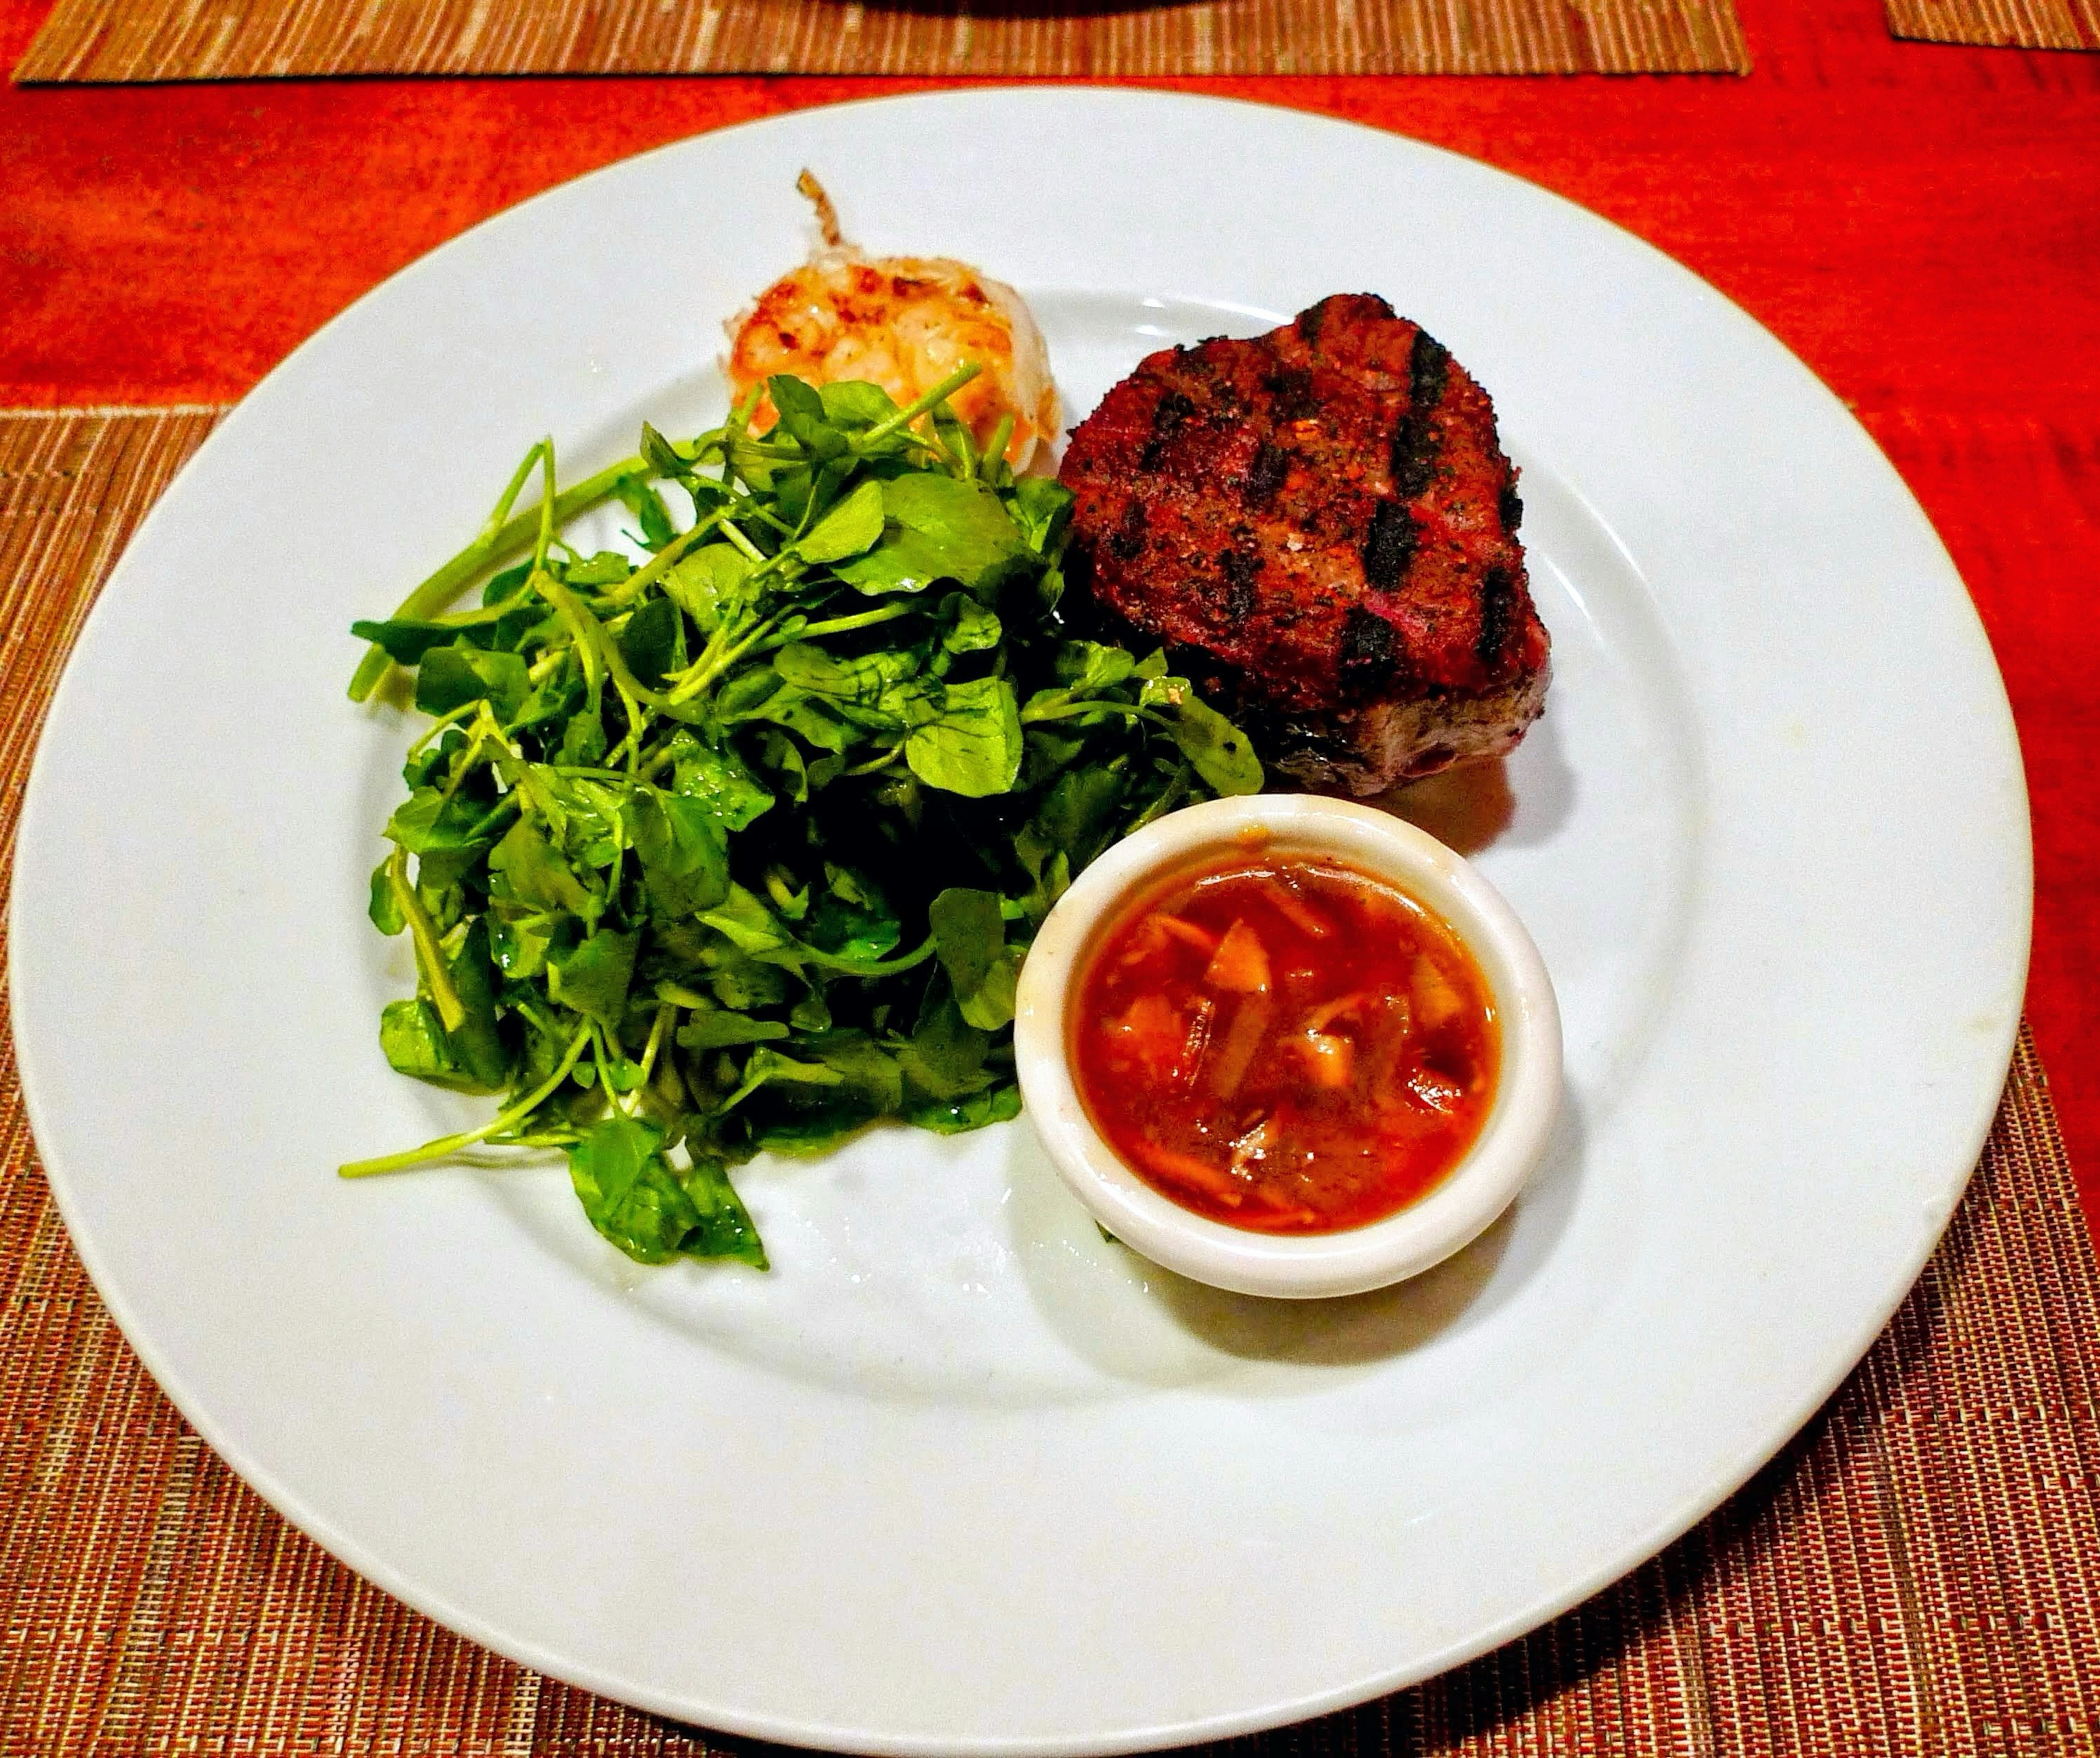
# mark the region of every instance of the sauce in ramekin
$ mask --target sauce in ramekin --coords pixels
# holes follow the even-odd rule
[[[1075,1086],[1096,1129],[1123,1162],[1162,1194],[1196,1213],[1236,1227],[1276,1234],[1335,1232],[1383,1219],[1427,1194],[1466,1157],[1493,1106],[1500,1060],[1500,1031],[1489,986],[1467,948],[1441,919],[1399,888],[1331,858],[1241,855],[1177,874],[1127,903],[1097,938],[1077,978],[1069,1045]]]

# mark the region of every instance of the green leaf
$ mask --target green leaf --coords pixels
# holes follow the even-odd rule
[[[465,1015],[460,1025],[448,1034],[452,1058],[482,1090],[501,1090],[510,1083],[514,1058],[503,1040],[496,1016],[489,929],[486,918],[477,918],[469,927],[457,952],[448,961],[449,974]]]
[[[793,731],[818,750],[836,754],[848,750],[858,736],[858,729],[839,712],[832,703],[791,686],[772,692],[755,707],[747,711],[747,717],[770,721]],[[797,797],[806,798],[806,786]]]
[[[383,859],[374,869],[370,879],[368,915],[376,928],[390,936],[402,933],[406,924],[389,879],[389,862]]]
[[[435,787],[418,787],[390,818],[383,834],[400,847],[420,857],[448,852],[462,852],[485,847],[490,837],[480,829],[488,811],[487,806],[457,795],[448,800]]]
[[[836,1086],[844,1084],[844,1077],[838,1072],[819,1063],[804,1062],[761,1046],[752,1050],[745,1063],[741,1083],[718,1108],[726,1113],[768,1084]]]
[[[733,949],[714,963],[708,983],[712,993],[725,1008],[736,1010],[777,1006],[786,1000],[792,984],[786,972],[774,965],[761,963]]]
[[[727,1104],[746,1102],[739,1124],[752,1148],[802,1156],[825,1152],[878,1117],[896,1113],[902,1104],[903,1082],[896,1060],[866,1034],[855,1030],[813,1034],[795,1046],[810,1062],[761,1049],[753,1052],[746,1064],[743,1084]]]
[[[415,701],[419,711],[440,716],[479,698],[488,701],[499,721],[508,721],[523,704],[530,688],[525,660],[514,653],[487,651],[465,645],[429,649],[418,668]]]
[[[843,884],[835,877],[828,891],[817,900],[803,931],[807,943],[836,957],[868,963],[880,959],[894,949],[902,938],[901,923],[872,884],[833,867],[829,870],[845,878]]]
[[[726,897],[730,883],[726,841],[714,813],[706,801],[646,789],[636,800],[632,821],[634,848],[642,866],[646,887],[653,908],[667,917],[683,917],[715,907]]]
[[[505,978],[522,982],[544,974],[549,952],[568,917],[559,912],[513,915],[493,905],[486,919],[490,924],[490,950],[494,964]]]
[[[682,1183],[699,1217],[696,1230],[688,1236],[683,1248],[686,1254],[702,1258],[739,1260],[763,1271],[770,1267],[757,1229],[730,1182],[724,1165],[714,1159],[697,1155]]]
[[[706,544],[676,562],[660,581],[665,593],[692,619],[703,637],[713,635],[721,625],[726,607],[738,604],[744,597],[743,583],[754,564],[739,550],[726,542]]]
[[[887,393],[874,384],[858,381],[838,381],[819,386],[819,398],[824,416],[834,425],[849,431],[858,431],[885,421],[899,412],[898,406]]]
[[[654,487],[638,475],[629,475],[620,479],[615,490],[617,497],[637,518],[642,527],[641,536],[645,546],[654,551],[664,546],[677,533],[663,502]]]
[[[378,644],[396,663],[411,667],[417,665],[430,650],[452,643],[461,633],[456,624],[408,619],[393,619],[384,621],[360,620],[352,623],[351,632],[356,638]]]
[[[911,706],[924,691],[911,688],[919,672],[919,658],[910,650],[880,650],[854,658],[836,656],[814,643],[795,643],[781,648],[774,656],[774,663],[786,690],[821,698],[827,709],[866,730],[901,731]]]
[[[951,1100],[983,1089],[992,1082],[984,1064],[994,1040],[991,1033],[972,1025],[964,1019],[944,974],[930,985],[912,1036],[901,1051],[899,1059],[912,1103]]]
[[[736,1046],[786,1038],[791,1029],[783,1022],[757,1019],[748,1015],[729,1010],[695,1011],[689,1023],[677,1030],[675,1041],[684,1049],[699,1051]]]
[[[990,1032],[1011,1021],[1024,949],[1005,945],[1004,916],[997,892],[951,887],[938,894],[929,907],[929,916],[939,960],[948,977],[961,1016],[969,1024]]]
[[[451,1090],[472,1092],[488,1090],[457,1063],[435,1006],[418,997],[388,1002],[382,1011],[380,1045],[390,1066],[401,1073]]]
[[[1011,684],[1003,678],[990,677],[947,686],[939,717],[913,728],[906,742],[906,759],[913,773],[929,786],[977,798],[1010,790],[1018,773],[1023,747],[1017,703]]]
[[[624,1014],[641,937],[639,932],[623,933],[602,929],[587,938],[565,956],[549,961],[549,992],[554,999],[616,1033]]]
[[[615,1113],[602,1120],[569,1152],[572,1184],[594,1228],[624,1253],[643,1263],[662,1263],[681,1254],[702,1258],[732,1258],[764,1269],[767,1263],[756,1228],[718,1163],[699,1158],[682,1180],[662,1155],[663,1131],[651,1122]]]
[[[669,441],[651,422],[642,422],[639,448],[643,460],[652,472],[660,477],[679,478],[689,474],[692,460],[690,451],[682,452]]]
[[[864,555],[839,565],[835,571],[863,593],[919,592],[941,579],[951,579],[975,593],[995,586],[1028,561],[1030,553],[1026,539],[994,491],[981,482],[924,471],[898,476],[881,485],[886,527],[880,544]]]
[[[708,746],[682,728],[671,740],[675,792],[702,803],[726,833],[743,831],[773,805],[774,800],[731,747]]]
[[[1008,1083],[952,1100],[930,1099],[908,1105],[902,1114],[907,1123],[940,1134],[964,1133],[1017,1117],[1022,1108],[1018,1086]]]
[[[1115,687],[1130,677],[1136,666],[1132,654],[1125,648],[1081,640],[1061,643],[1054,659],[1054,672],[1069,696],[1074,698],[1096,694]]]
[[[563,575],[566,584],[595,587],[624,584],[630,576],[633,567],[625,557],[615,551],[598,551],[587,559],[569,565]]]
[[[821,460],[840,456],[847,449],[846,436],[828,421],[819,392],[798,378],[779,374],[768,380],[768,390],[779,417],[780,427],[794,438],[811,457]]]
[[[951,593],[942,606],[942,614],[951,621],[941,641],[944,650],[955,654],[992,650],[999,645],[1003,631],[999,617],[964,593]]]
[[[1070,873],[1076,874],[1101,853],[1115,835],[1118,809],[1124,800],[1125,778],[1123,770],[1104,764],[1071,768],[1061,773],[1044,794],[1031,826],[1043,844],[1067,855]],[[1040,877],[1039,868],[1030,867],[1032,875]]]
[[[806,562],[820,564],[835,563],[863,553],[883,535],[885,519],[883,489],[879,482],[866,481],[832,508],[794,546]]]
[[[1074,500],[1071,491],[1052,477],[1026,477],[1015,482],[1013,489],[1012,509],[1030,546],[1038,553],[1048,555],[1062,534]]]
[[[794,958],[796,942],[764,902],[740,883],[732,883],[722,904],[702,914],[701,919],[725,935],[737,948],[748,955]]]
[[[894,1113],[902,1102],[902,1076],[896,1060],[864,1033],[850,1029],[817,1033],[805,1039],[801,1047],[838,1075],[844,1092],[866,1106],[871,1116]]]
[[[520,816],[488,858],[491,872],[503,875],[510,895],[540,910],[565,911],[584,915],[595,914],[597,898],[580,882],[568,861],[558,853],[530,820]]]
[[[1163,676],[1149,679],[1139,698],[1142,706],[1167,709],[1174,716],[1171,730],[1176,742],[1205,782],[1221,795],[1258,794],[1264,783],[1264,770],[1246,736],[1226,717],[1202,701],[1188,680]]]
[[[630,616],[619,638],[620,649],[629,669],[641,683],[654,690],[668,673],[683,668],[686,660],[683,623],[677,606],[668,597],[652,597]]]
[[[607,752],[607,742],[599,709],[594,704],[574,714],[566,725],[556,752],[558,761],[565,765],[588,767],[597,764]]]

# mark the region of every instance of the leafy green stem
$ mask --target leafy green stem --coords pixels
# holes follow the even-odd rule
[[[673,566],[722,522],[726,512],[720,509],[704,518],[664,545],[624,582],[602,596],[599,602],[607,609],[616,609],[630,602],[670,571]]]
[[[465,1010],[452,980],[436,927],[408,876],[408,851],[397,848],[387,861],[387,884],[395,905],[410,930],[421,973],[447,1032],[457,1030],[465,1020]]]
[[[984,369],[982,363],[968,362],[899,411],[854,436],[850,443],[854,451],[864,452],[946,401],[953,393],[982,374]]]
[[[916,613],[920,607],[911,601],[897,602],[880,609],[806,624],[765,641],[758,651],[770,651],[788,644],[874,626]]]
[[[731,635],[726,623],[717,633],[700,660],[682,676],[664,699],[668,706],[690,702],[753,650],[774,625],[770,618]]]
[[[405,598],[395,613],[395,619],[426,620],[443,610],[479,573],[522,549],[535,540],[542,522],[539,509],[492,521],[475,540],[432,574]],[[559,525],[611,496],[621,479],[646,467],[638,455],[609,467],[555,496],[551,512],[552,521]],[[368,648],[351,680],[348,693],[353,701],[367,701],[392,665],[383,647],[375,644]],[[519,471],[518,482],[540,460],[536,447]]]
[[[824,967],[854,976],[871,977],[892,975],[912,969],[933,956],[937,948],[937,938],[930,934],[925,941],[910,953],[887,961],[858,961],[840,958],[799,941],[793,942],[796,953]]]
[[[562,1058],[551,1075],[523,1099],[512,1104],[479,1128],[437,1139],[413,1150],[342,1165],[338,1169],[340,1177],[359,1178],[408,1169],[443,1159],[462,1148],[505,1132],[532,1113],[567,1080],[593,1038],[593,1026],[587,1020],[571,1038]]]

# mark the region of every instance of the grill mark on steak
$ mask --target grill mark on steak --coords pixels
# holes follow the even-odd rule
[[[1360,605],[1351,606],[1344,617],[1339,645],[1339,663],[1344,678],[1353,685],[1374,685],[1387,680],[1395,670],[1399,656],[1399,643],[1391,623]]]
[[[1476,644],[1476,653],[1483,667],[1492,671],[1498,663],[1515,627],[1517,600],[1516,581],[1507,567],[1497,564],[1488,570],[1482,582],[1480,630]]]
[[[1449,353],[1425,330],[1418,328],[1410,346],[1410,394],[1411,408],[1420,412],[1432,410],[1442,401],[1449,381]]]
[[[1410,348],[1410,407],[1395,426],[1390,454],[1390,470],[1395,493],[1402,500],[1414,500],[1423,493],[1435,478],[1440,432],[1433,414],[1444,397],[1449,378],[1449,354],[1427,331],[1418,329]]]
[[[1388,592],[1397,587],[1413,560],[1418,543],[1419,530],[1409,509],[1396,501],[1381,500],[1374,513],[1362,552],[1361,563],[1365,579],[1373,587]]]
[[[1163,645],[1174,669],[1245,727],[1280,776],[1366,794],[1453,761],[1510,749],[1541,711],[1551,645],[1533,606],[1513,520],[1522,513],[1487,395],[1442,346],[1373,295],[1342,295],[1320,303],[1266,337],[1206,342],[1149,356],[1074,433],[1060,475],[1075,496],[1066,568],[1071,617],[1092,614],[1138,652]]]
[[[1390,453],[1389,467],[1395,493],[1402,500],[1412,500],[1423,494],[1434,480],[1440,436],[1436,425],[1425,412],[1410,411],[1395,425]]]

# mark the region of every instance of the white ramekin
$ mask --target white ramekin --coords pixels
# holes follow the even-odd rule
[[[1054,907],[1033,943],[1019,980],[1014,1046],[1026,1112],[1065,1183],[1109,1233],[1154,1261],[1193,1280],[1246,1293],[1304,1298],[1361,1293],[1418,1274],[1471,1241],[1503,1212],[1543,1152],[1557,1112],[1562,1081],[1560,1024],[1554,989],[1533,942],[1507,904],[1463,859],[1427,834],[1389,814],[1352,803],[1308,795],[1265,795],[1220,800],[1173,812],[1114,846],[1087,869]],[[1502,1068],[1494,1103],[1466,1158],[1427,1195],[1387,1219],[1321,1236],[1275,1236],[1230,1227],[1189,1211],[1145,1183],[1109,1148],[1088,1117],[1071,1077],[1069,1012],[1087,954],[1128,898],[1172,874],[1239,853],[1329,857],[1398,885],[1440,915],[1467,945],[1489,984],[1502,1030]]]

